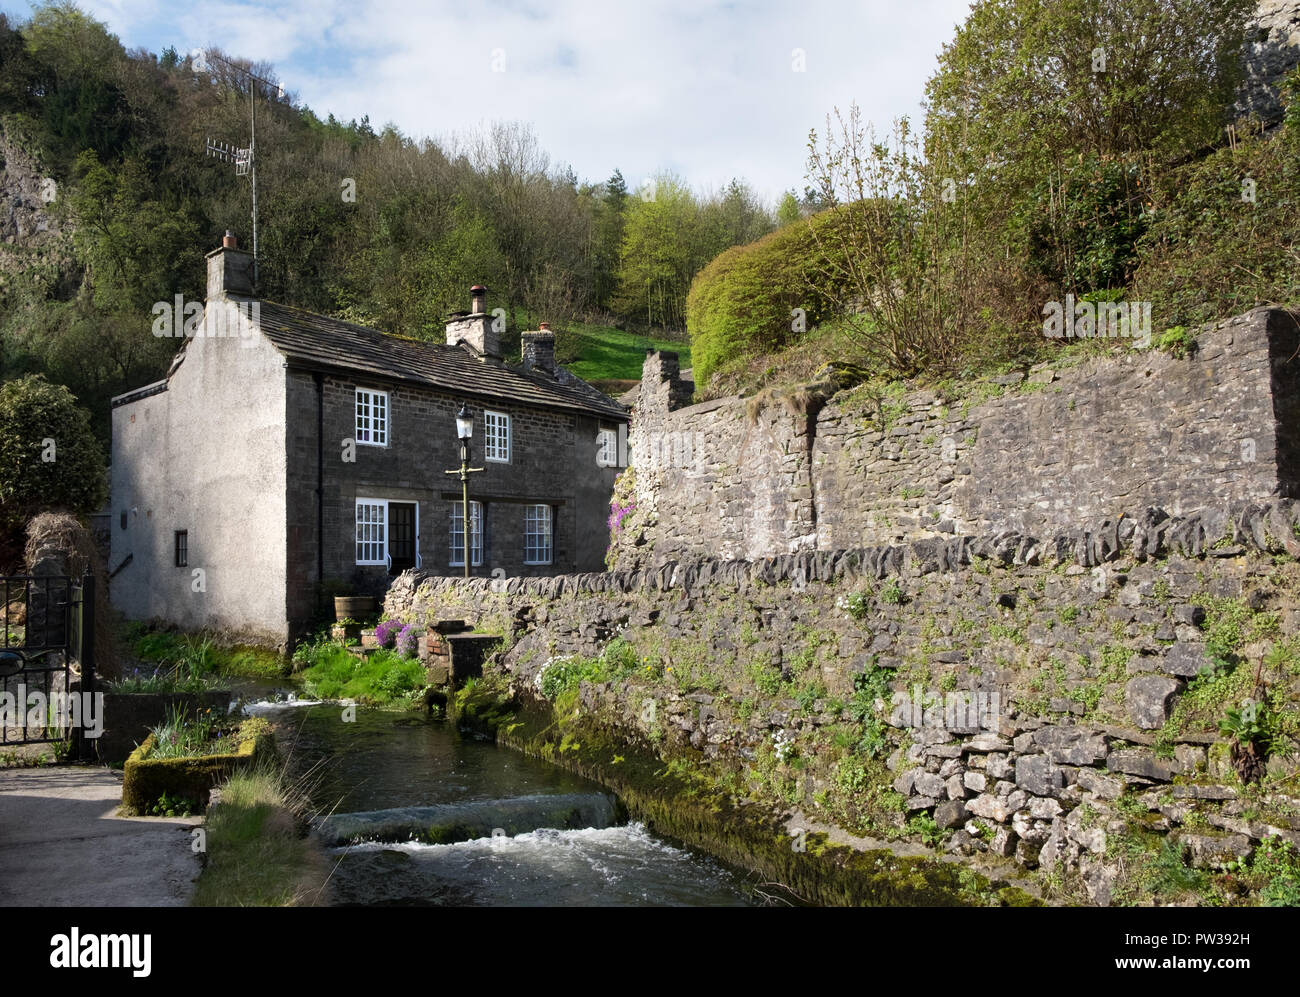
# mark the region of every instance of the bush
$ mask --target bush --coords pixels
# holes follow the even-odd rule
[[[378,624],[375,631],[376,638],[379,646],[388,649],[392,649],[404,624],[400,620],[390,619]]]
[[[1152,301],[1153,321],[1158,328],[1193,326],[1246,310],[1261,302],[1292,302],[1300,300],[1300,259],[1293,248],[1300,242],[1300,121],[1290,119],[1280,134],[1247,137],[1200,160],[1175,169],[1162,179],[1157,193],[1163,203],[1139,244],[1140,262],[1134,277],[1134,298]]]
[[[419,631],[411,625],[404,625],[396,636],[394,647],[397,653],[404,658],[413,658],[417,656],[418,643],[420,635]]]
[[[752,244],[728,249],[712,261],[694,278],[687,298],[686,318],[691,340],[693,370],[697,385],[706,385],[711,375],[728,363],[757,352],[775,350],[795,340],[804,330],[833,316],[835,309],[830,293],[814,289],[814,278],[826,268],[825,253],[819,246],[815,227],[825,229],[833,220],[826,214],[785,226]],[[802,308],[801,325],[792,310]]]
[[[402,657],[391,651],[379,649],[363,658],[336,644],[323,642],[312,646],[312,650],[301,659],[307,666],[302,675],[305,687],[310,695],[323,699],[353,699],[381,704],[399,703],[425,686],[426,677],[424,667],[417,659]]]
[[[0,529],[15,532],[36,512],[51,508],[64,508],[79,515],[97,511],[107,496],[105,456],[90,427],[89,416],[66,387],[49,383],[42,375],[31,375],[0,385]]]

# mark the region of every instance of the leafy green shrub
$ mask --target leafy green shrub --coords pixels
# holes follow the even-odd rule
[[[77,514],[91,513],[101,506],[107,494],[106,464],[102,448],[91,430],[88,413],[77,404],[77,400],[65,386],[50,383],[41,375],[29,375],[0,385],[0,530],[17,531],[33,514],[44,509],[61,508]]]
[[[802,331],[831,317],[836,312],[829,294],[814,289],[813,277],[825,267],[825,252],[818,244],[815,229],[833,223],[831,216],[821,215],[788,225],[749,245],[732,247],[719,255],[696,275],[686,301],[686,321],[690,335],[696,384],[706,385],[713,373],[732,361],[758,352],[775,350],[793,341]]]
[[[1300,239],[1300,124],[1292,120],[1277,134],[1247,135],[1232,144],[1161,175],[1155,195],[1161,203],[1139,245],[1140,263],[1133,277],[1133,297],[1152,301],[1153,316],[1163,325],[1172,325],[1168,337],[1186,327],[1238,313],[1265,301],[1292,302],[1300,298],[1300,260],[1292,250]],[[1181,346],[1180,339],[1161,340],[1163,348]]]

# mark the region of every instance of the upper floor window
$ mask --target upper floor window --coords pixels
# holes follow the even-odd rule
[[[356,564],[386,564],[387,544],[387,503],[382,500],[356,499]]]
[[[174,532],[174,543],[175,565],[183,567],[188,566],[188,534],[187,530],[178,530]]]
[[[485,461],[510,462],[510,417],[503,413],[485,410],[484,415],[484,451]]]
[[[617,432],[613,430],[601,429],[597,435],[597,450],[596,461],[598,466],[605,467],[615,467],[618,463],[618,439]]]
[[[356,407],[355,436],[357,443],[378,446],[388,446],[388,421],[389,401],[387,392],[356,388]]]
[[[525,508],[525,540],[524,563],[536,565],[548,565],[552,563],[553,553],[552,511],[550,505],[530,505]]]
[[[460,503],[453,503],[451,519],[450,548],[451,553],[449,564],[453,566],[464,566],[464,521],[463,508]],[[470,537],[472,566],[482,565],[482,511],[480,502],[470,501]]]

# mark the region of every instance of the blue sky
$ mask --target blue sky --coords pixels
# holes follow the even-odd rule
[[[213,44],[232,54],[274,62],[287,90],[318,113],[347,120],[367,114],[376,129],[390,121],[411,137],[449,138],[492,120],[521,120],[533,124],[543,148],[585,179],[601,180],[619,166],[632,187],[659,169],[674,170],[700,191],[722,187],[733,175],[748,179],[763,196],[775,199],[784,188],[803,189],[808,129],[823,126],[826,113],[857,100],[866,118],[886,127],[897,115],[919,116],[922,88],[941,48],[968,11],[969,0],[872,0],[850,3],[820,0],[765,2],[510,0],[483,3],[395,0],[212,0],[179,4],[172,0],[82,0],[81,7],[110,27],[127,48],[192,50]],[[30,15],[27,4],[0,0],[0,8],[17,21]]]

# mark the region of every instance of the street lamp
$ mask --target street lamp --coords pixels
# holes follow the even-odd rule
[[[446,474],[459,474],[462,485],[463,536],[464,572],[466,578],[470,577],[471,552],[471,528],[468,484],[470,474],[481,472],[483,468],[469,468],[469,448],[473,432],[473,415],[464,402],[455,417],[458,441],[460,442],[460,468],[445,471]]]

